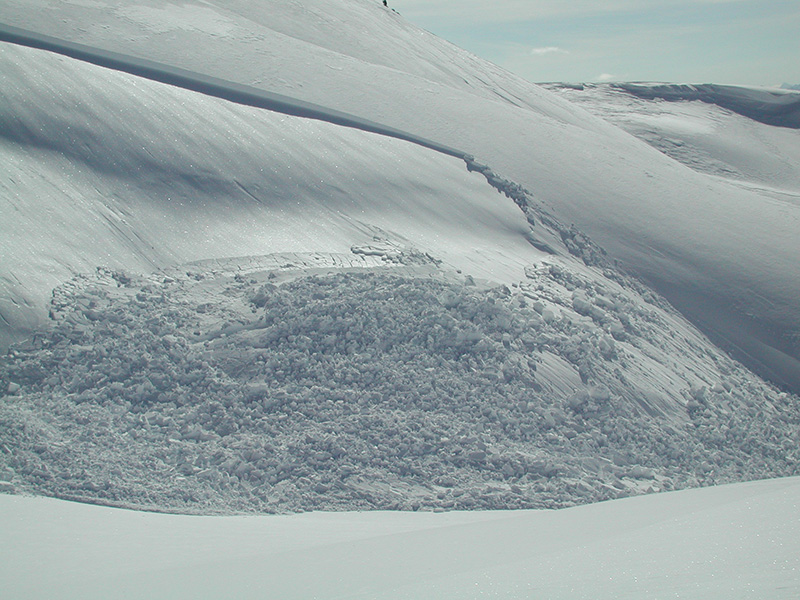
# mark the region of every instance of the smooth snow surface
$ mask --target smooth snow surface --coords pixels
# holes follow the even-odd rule
[[[627,84],[584,84],[580,85],[546,84],[547,88],[563,96],[572,102],[617,125],[674,159],[693,169],[772,196],[778,202],[800,205],[800,146],[798,132],[789,128],[770,126],[726,108],[725,102],[715,104],[713,95],[700,96],[695,86]],[[754,113],[760,104],[766,104],[773,98],[788,98],[787,106],[800,105],[800,93],[733,88],[752,98],[749,112]]]
[[[763,123],[783,127],[800,128],[800,94],[790,91],[776,89],[772,90],[712,84],[693,85],[624,83],[616,85],[621,89],[635,96],[647,99],[659,98],[670,101],[691,101],[698,100],[721,107]]]
[[[465,600],[482,598],[570,600],[639,600],[643,598],[677,598],[713,600],[794,599],[800,594],[800,479],[790,478],[624,499],[565,510],[462,513],[313,513],[284,517],[192,517],[141,513],[35,498],[0,495],[0,577],[7,600],[209,598],[410,600],[419,598]]]
[[[691,319],[738,351],[740,356],[775,380],[800,390],[800,324],[797,229],[800,209],[796,202],[777,200],[772,189],[747,188],[690,169],[598,117],[408,24],[401,16],[371,0],[306,0],[302,2],[188,1],[177,3],[149,0],[133,3],[119,0],[55,2],[44,0],[5,0],[1,18],[6,23],[88,45],[150,59],[325,106],[468,152],[507,178],[529,188],[563,224],[575,224],[650,283]],[[716,92],[741,97],[740,91],[716,88]]]
[[[300,117],[322,120],[339,125],[355,128],[413,142],[452,156],[463,157],[465,153],[411,134],[315,104],[209,76],[203,75],[173,66],[102,50],[81,44],[73,43],[9,26],[0,24],[0,39],[12,43],[54,52],[104,67],[231,101],[237,103]]]

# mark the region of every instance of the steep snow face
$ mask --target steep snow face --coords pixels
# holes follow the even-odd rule
[[[149,269],[198,259],[298,251],[349,252],[352,245],[381,241],[430,253],[453,268],[465,268],[475,276],[508,282],[523,277],[523,267],[543,255],[525,239],[530,227],[522,211],[487,184],[483,175],[468,172],[462,161],[408,143],[329,124],[240,106],[37,51],[2,44],[1,132],[3,213],[1,302],[4,336],[18,337],[42,320],[51,289],[72,275],[99,266]]]
[[[559,511],[443,513],[318,513],[280,517],[194,517],[140,513],[38,498],[0,496],[3,525],[0,534],[0,572],[7,597],[33,600],[125,598],[131,600],[165,597],[202,599],[226,597],[285,600],[341,597],[366,600],[421,598],[470,600],[489,597],[526,600],[532,597],[604,600],[636,600],[647,597],[749,598],[794,599],[800,587],[800,522],[796,517],[800,482],[793,478],[627,499]]]
[[[773,192],[738,186],[691,170],[599,118],[413,27],[393,12],[370,0],[283,2],[142,2],[134,4],[118,1],[48,3],[43,0],[8,0],[3,8],[5,22],[95,46],[152,59],[325,105],[426,137],[473,154],[500,173],[534,191],[564,223],[575,223],[626,265],[651,282],[679,308],[776,379],[800,389],[800,315],[796,299],[800,294],[800,279],[796,276],[800,255],[796,241],[799,208],[796,203],[776,201]]]
[[[685,86],[661,84],[587,85],[547,84],[548,88],[574,103],[615,124],[677,161],[696,171],[727,182],[741,189],[758,193],[763,200],[757,205],[778,215],[784,214],[793,227],[798,223],[795,213],[800,203],[800,130],[767,124],[773,122],[790,124],[800,102],[800,93],[760,89],[734,88],[727,86]],[[762,313],[753,304],[750,322],[738,322],[729,304],[716,304],[711,295],[703,295],[699,286],[683,287],[663,280],[659,289],[696,322],[719,333],[738,350],[771,367],[773,376],[788,382],[795,382],[798,366],[796,362],[797,336],[791,326],[771,325],[772,331],[762,331],[765,323],[758,318],[774,309],[767,294],[761,299]],[[741,225],[759,227],[760,215],[753,215]],[[787,247],[796,251],[800,246],[789,239]],[[729,291],[734,298],[742,298],[740,290]],[[762,344],[770,337],[773,341],[774,348]],[[750,239],[757,240],[759,234],[755,231]],[[768,253],[763,257],[768,261],[772,255]],[[715,219],[713,228],[720,226]]]

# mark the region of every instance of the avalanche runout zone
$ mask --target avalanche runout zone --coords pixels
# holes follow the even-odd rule
[[[633,494],[796,473],[799,446],[797,399],[775,390],[692,334],[671,325],[672,313],[644,290],[608,279],[603,286],[553,263],[530,267],[527,282],[498,287],[439,272],[435,266],[391,266],[320,270],[282,268],[224,273],[195,268],[144,277],[107,270],[79,278],[55,292],[52,307],[53,326],[11,352],[0,364],[0,389],[9,393],[0,402],[0,463],[6,487],[20,491],[122,506],[181,512],[271,512],[368,509],[495,509],[560,507]],[[669,384],[647,386],[647,378],[659,370],[678,380]],[[672,396],[651,391],[681,389]]]

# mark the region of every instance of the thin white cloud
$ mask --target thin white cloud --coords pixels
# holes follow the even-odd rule
[[[607,73],[602,73],[596,77],[594,81],[602,82],[606,82],[615,80],[617,77],[611,74]]]
[[[550,46],[545,47],[541,47],[533,48],[530,51],[531,54],[535,56],[541,56],[551,54],[568,54],[568,51],[558,47]]]

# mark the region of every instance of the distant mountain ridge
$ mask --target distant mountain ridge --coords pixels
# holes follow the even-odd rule
[[[800,128],[800,94],[765,89],[711,84],[665,84],[619,83],[614,84],[617,88],[643,98],[651,99],[656,98],[672,101],[686,101],[699,100],[711,104],[715,104],[766,124],[792,128]]]

